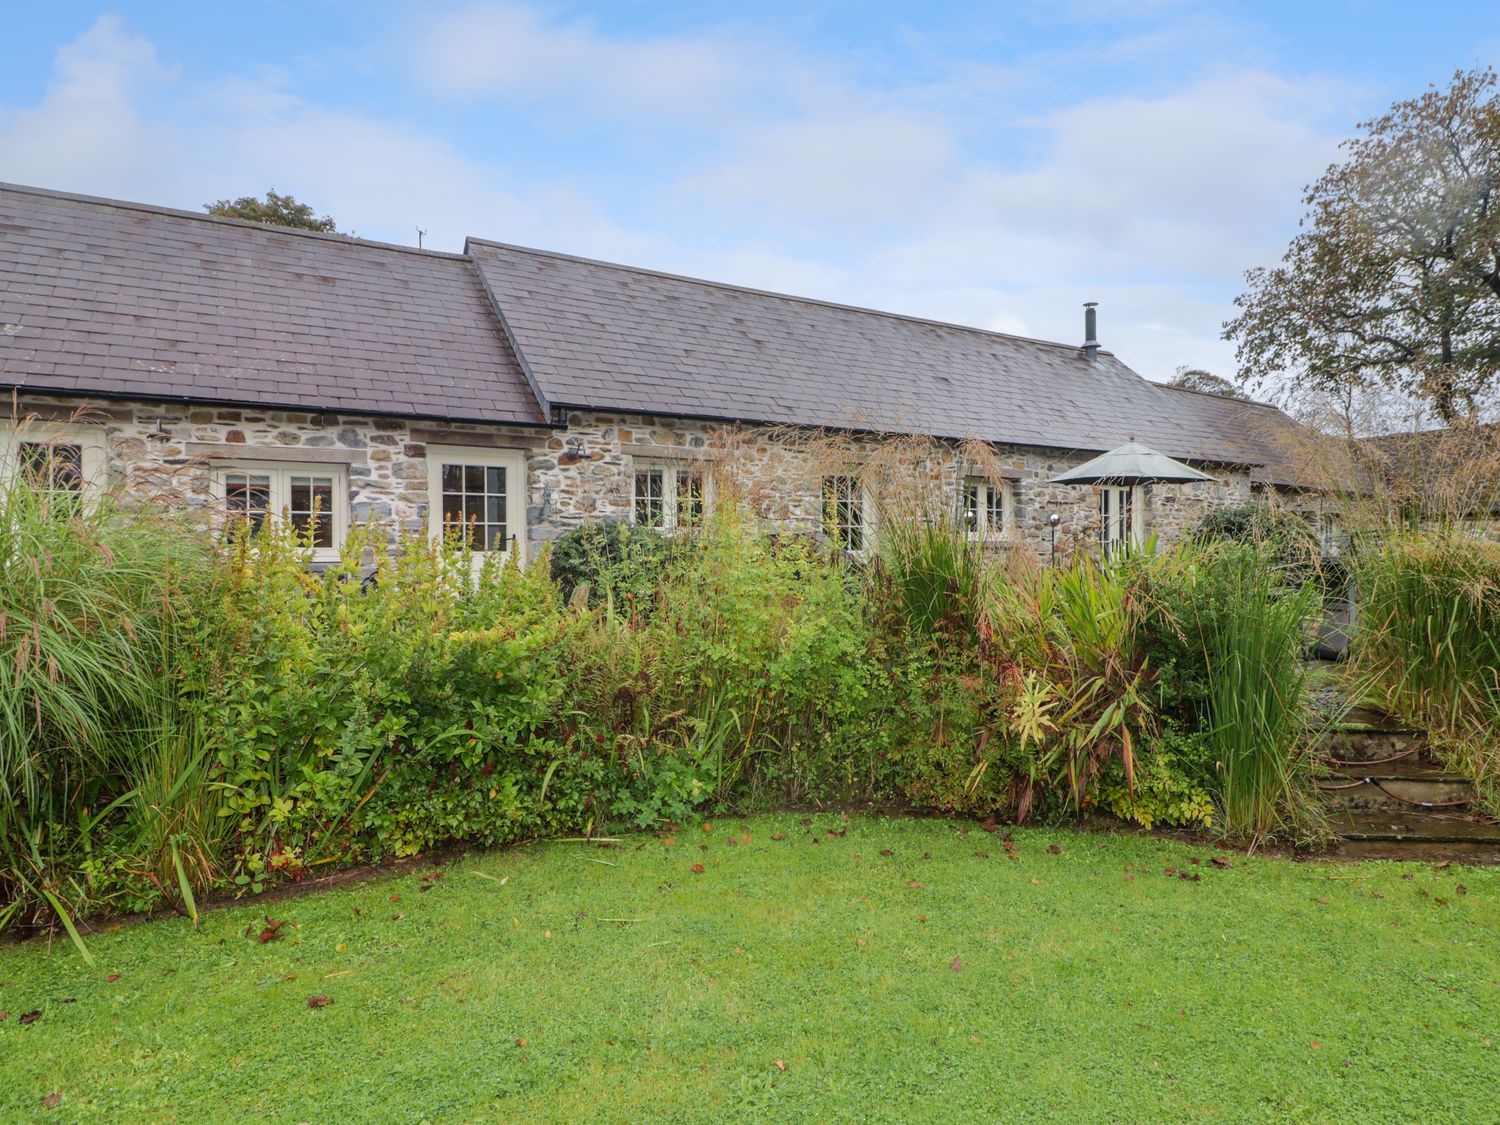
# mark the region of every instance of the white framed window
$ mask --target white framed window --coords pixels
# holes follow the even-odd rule
[[[871,520],[865,493],[856,477],[847,474],[828,475],[822,479],[821,496],[824,533],[831,543],[840,550],[856,553],[865,552],[870,545]]]
[[[478,561],[486,554],[519,552],[524,559],[525,519],[525,455],[521,450],[480,447],[428,445],[430,532],[436,539],[457,529]]]
[[[1329,556],[1336,556],[1341,553],[1341,548],[1344,542],[1344,538],[1338,516],[1332,513],[1325,513],[1320,516],[1319,527],[1320,548],[1323,554]]]
[[[106,443],[103,431],[95,426],[30,422],[16,425],[0,422],[0,481],[20,477],[38,491],[59,498],[84,494],[104,487],[107,481]]]
[[[971,540],[991,540],[1001,538],[1011,526],[1012,506],[1009,485],[984,478],[971,478],[965,480],[963,486],[963,509],[962,514],[965,530]]]
[[[1100,489],[1100,519],[1099,536],[1101,547],[1106,554],[1140,545],[1143,538],[1142,504],[1139,487],[1106,486]]]
[[[688,529],[701,527],[706,516],[709,496],[708,478],[701,465],[656,464],[637,460],[633,468],[631,521],[640,526],[664,529]]]
[[[268,519],[285,518],[310,544],[319,560],[330,561],[337,558],[348,533],[348,494],[346,470],[341,465],[243,461],[213,465],[214,494],[221,501],[227,520],[247,523],[252,534],[264,526]]]

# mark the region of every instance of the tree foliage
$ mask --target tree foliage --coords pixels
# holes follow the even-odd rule
[[[1272,375],[1289,374],[1299,388],[1338,391],[1382,385],[1425,399],[1447,421],[1473,410],[1500,374],[1500,98],[1493,69],[1458,71],[1448,89],[1434,88],[1359,126],[1362,134],[1344,143],[1344,162],[1333,165],[1307,192],[1308,212],[1280,267],[1250,271],[1247,292],[1236,301],[1240,314],[1225,324],[1225,337],[1237,341],[1241,382],[1262,383]]]
[[[1169,381],[1168,386],[1243,400],[1249,398],[1231,380],[1203,369],[1184,366],[1178,368],[1173,379]]]
[[[264,224],[327,233],[338,233],[334,219],[326,215],[319,218],[311,206],[300,202],[290,195],[282,195],[270,189],[263,200],[252,196],[243,196],[232,200],[224,199],[205,205],[205,210],[214,216],[243,219]]]

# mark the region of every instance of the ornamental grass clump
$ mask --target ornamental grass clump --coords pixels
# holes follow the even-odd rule
[[[1455,531],[1400,534],[1356,556],[1355,567],[1360,599],[1359,624],[1354,646],[1354,668],[1383,707],[1432,733],[1440,751],[1472,776],[1493,808],[1500,790],[1500,544]]]
[[[124,506],[113,492],[88,494],[46,487],[33,475],[23,471],[0,481],[0,926],[73,926],[74,915],[95,909],[148,869],[154,879],[183,864],[168,857],[199,853],[192,826],[174,815],[163,833],[145,812],[143,784],[157,785],[156,805],[194,800],[172,777],[155,777],[149,759],[160,751],[164,728],[179,723],[179,693],[172,664],[173,641],[211,564],[211,546],[183,522],[149,505]],[[29,445],[51,448],[46,434],[27,434]]]
[[[1211,758],[1218,827],[1227,834],[1257,843],[1275,835],[1306,835],[1316,817],[1308,805],[1311,763],[1306,746],[1307,650],[1310,626],[1321,600],[1314,583],[1288,584],[1288,572],[1277,566],[1269,546],[1225,543],[1211,545],[1189,542],[1159,559],[1152,577],[1160,630],[1174,635],[1174,643],[1161,646],[1161,656],[1189,669],[1176,668],[1179,696],[1174,702],[1187,727],[1201,731],[1203,749]]]

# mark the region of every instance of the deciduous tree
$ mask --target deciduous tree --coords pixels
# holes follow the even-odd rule
[[[329,216],[317,217],[312,207],[296,200],[293,196],[279,194],[272,190],[267,192],[264,200],[251,196],[243,196],[232,200],[224,199],[205,205],[205,210],[216,216],[242,219],[272,225],[328,233],[337,233],[335,221]]]
[[[1248,291],[1236,301],[1240,313],[1225,324],[1225,337],[1237,341],[1241,383],[1258,384],[1285,374],[1297,388],[1333,391],[1383,386],[1426,400],[1446,422],[1471,412],[1496,383],[1500,365],[1500,97],[1494,70],[1459,71],[1447,89],[1434,88],[1359,126],[1362,134],[1344,143],[1345,156],[1308,190],[1306,216],[1281,265],[1248,273]]]

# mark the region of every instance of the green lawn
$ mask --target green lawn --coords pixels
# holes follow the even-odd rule
[[[0,1120],[269,1121],[1015,1120],[1494,1121],[1500,1113],[1500,870],[1396,864],[1328,865],[1236,856],[1227,870],[1210,864],[1214,851],[1163,841],[1037,830],[1016,832],[1012,860],[1001,835],[953,822],[787,815],[685,828],[673,843],[637,836],[612,849],[574,843],[527,846],[461,860],[424,884],[423,869],[295,899],[207,913],[200,933],[175,918],[92,937],[93,969],[65,943],[0,946]],[[266,911],[285,921],[278,941],[257,941]]]

